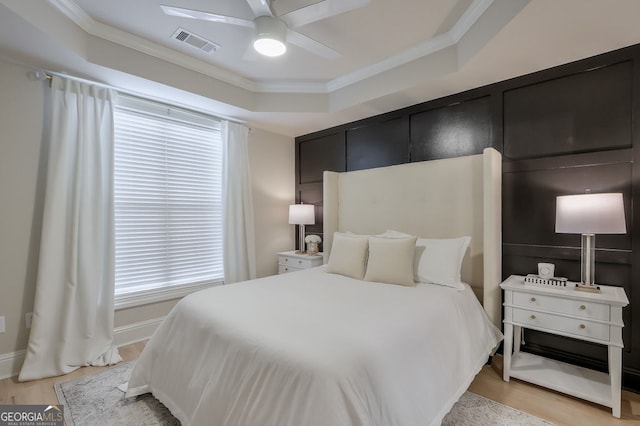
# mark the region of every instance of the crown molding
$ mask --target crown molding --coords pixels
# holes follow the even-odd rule
[[[453,27],[446,33],[435,37],[381,61],[328,81],[301,82],[297,81],[259,82],[244,78],[219,67],[148,40],[94,20],[79,6],[72,0],[46,0],[87,33],[96,37],[104,39],[194,71],[251,92],[266,93],[329,94],[374,76],[394,69],[457,44],[495,0],[474,0]]]
[[[329,92],[333,92],[354,84],[366,79],[394,69],[420,58],[424,57],[455,44],[450,37],[449,32],[429,40],[421,44],[410,48],[402,52],[392,56],[384,60],[343,76],[331,80],[328,84],[328,88]]]
[[[49,0],[47,1],[87,33],[96,37],[104,39],[166,61],[192,70],[249,91],[260,91],[259,84],[251,80],[239,76],[216,66],[135,35],[97,21],[92,18],[72,0]]]
[[[332,80],[327,85],[328,91],[331,92],[341,89],[376,75],[392,70],[415,60],[422,58],[457,44],[460,40],[491,5],[494,0],[474,0],[474,1],[455,24],[448,32],[435,37],[379,62]]]
[[[91,33],[91,28],[95,25],[95,21],[81,8],[73,1],[63,0],[48,0],[48,3],[56,8],[75,23],[87,33]]]
[[[492,4],[495,0],[475,0],[467,9],[449,32],[455,43],[458,43],[462,38],[480,18]]]

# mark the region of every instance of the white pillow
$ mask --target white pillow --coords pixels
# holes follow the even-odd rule
[[[371,236],[372,235],[365,234],[361,234],[355,233],[351,231],[347,231],[343,233],[348,236],[357,237],[367,238]]]
[[[378,237],[389,238],[408,238],[413,237],[413,235],[407,234],[399,231],[391,230],[386,230],[383,234],[377,235]]]
[[[327,272],[334,273],[357,279],[363,279],[365,272],[368,248],[368,238],[344,234],[336,232],[334,235],[329,260],[327,264]]]
[[[430,239],[418,238],[416,243],[414,263],[414,281],[419,282],[437,284],[451,287],[462,290],[464,286],[461,281],[461,268],[464,257],[472,237],[466,236],[453,239]],[[388,229],[383,235],[388,238],[405,238],[410,235]]]
[[[369,255],[364,280],[378,282],[408,286],[414,286],[413,270],[414,255],[417,237],[401,238],[391,238],[369,237]]]
[[[461,268],[464,257],[471,240],[469,236],[452,239],[417,239],[414,266],[414,273],[416,281],[437,284],[451,287],[463,290],[464,286],[461,281]]]

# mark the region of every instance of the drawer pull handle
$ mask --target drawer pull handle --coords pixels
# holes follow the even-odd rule
[[[300,260],[297,262],[300,264],[303,262]]]
[[[580,324],[580,329],[585,329],[586,327],[586,325],[584,324]]]
[[[586,310],[586,306],[585,305],[581,305],[580,308],[580,310]]]
[[[529,300],[532,302],[536,302],[536,298],[534,297],[533,297]]]
[[[530,318],[530,319],[535,320],[536,318],[536,316],[535,315],[531,315]]]

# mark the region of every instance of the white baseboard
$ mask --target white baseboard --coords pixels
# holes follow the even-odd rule
[[[18,374],[21,367],[25,358],[26,350],[20,350],[18,351],[4,354],[0,354],[0,380],[12,377]]]
[[[114,342],[115,346],[119,347],[138,342],[150,338],[165,317],[161,317],[134,323],[114,328]]]
[[[142,321],[114,328],[114,342],[115,346],[119,347],[145,340],[149,338],[164,319],[163,317]],[[26,350],[20,350],[18,351],[4,354],[0,354],[0,380],[18,375],[25,358]]]

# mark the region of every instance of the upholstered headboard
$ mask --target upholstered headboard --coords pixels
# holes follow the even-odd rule
[[[500,328],[501,312],[501,301],[499,285],[501,281],[501,156],[495,149],[487,148],[479,155],[412,163],[394,166],[342,173],[324,172],[324,259],[326,264],[329,257],[334,232],[352,232],[362,234],[379,234],[391,229],[426,238],[453,238],[467,235],[472,237],[462,268],[462,279],[471,285],[493,323]]]

